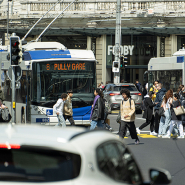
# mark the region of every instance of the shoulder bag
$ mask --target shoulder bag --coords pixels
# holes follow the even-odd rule
[[[159,115],[165,117],[165,112],[163,107],[159,107]]]
[[[173,109],[175,113],[175,115],[178,115],[176,116],[181,115],[185,114],[185,111],[183,106],[179,106],[175,108],[173,108]]]

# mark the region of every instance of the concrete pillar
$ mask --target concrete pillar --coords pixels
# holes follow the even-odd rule
[[[102,82],[105,84],[106,84],[106,35],[102,35],[102,36],[97,38],[96,41],[96,56],[97,62],[96,69],[97,85]]]
[[[87,36],[87,50],[91,50],[92,48],[91,49],[92,41],[91,37]]]
[[[157,57],[160,57],[160,38],[161,37],[157,36]]]
[[[177,36],[173,34],[172,36],[171,34],[171,50],[172,56],[177,50]]]

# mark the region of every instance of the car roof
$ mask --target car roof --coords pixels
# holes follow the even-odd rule
[[[118,83],[114,85],[118,86],[127,85],[131,86],[135,86],[135,84],[131,83]]]
[[[115,139],[120,140],[114,136],[116,135],[114,135],[108,131],[104,130],[90,131],[84,128],[74,127],[60,128],[62,127],[46,126],[24,125],[16,125],[12,126],[11,124],[7,125],[8,124],[4,125],[0,125],[0,144],[5,144],[5,143],[22,145],[39,146],[48,147],[52,147],[58,149],[65,149],[66,151],[78,153],[77,148],[81,146],[83,147],[84,142],[90,141],[91,140],[92,141],[90,145],[87,144],[86,147],[87,150],[94,146],[95,147],[99,144],[100,144],[104,141]]]

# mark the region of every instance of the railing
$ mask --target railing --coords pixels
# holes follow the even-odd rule
[[[138,0],[137,2],[130,0],[125,0],[122,3],[121,11],[122,9],[122,14],[125,14],[125,16],[129,16],[129,14],[147,13],[154,14],[162,13],[167,15],[171,13],[175,13],[177,17],[185,16],[181,13],[185,12],[185,4],[184,0],[179,1],[171,0],[172,1],[165,0],[167,1],[159,0],[152,1],[146,0]],[[88,16],[89,13],[106,14],[115,13],[116,11],[116,1],[118,0],[101,0],[97,1],[89,0],[83,1],[79,0],[76,2],[67,9],[66,12],[71,12],[74,14],[76,13],[84,15],[84,14]],[[42,1],[44,2],[37,1],[31,0],[33,1],[19,1],[17,7],[13,6],[13,9],[14,15],[27,16],[37,17],[39,13],[40,14],[43,14],[53,6],[57,0],[54,2],[49,2],[49,0]],[[52,10],[49,16],[50,16],[54,17],[51,14],[56,14],[64,9],[68,6],[71,1],[69,0],[68,1],[64,0],[66,1],[60,3]],[[1,5],[0,3],[0,15],[6,17],[7,15],[7,5],[6,3],[2,3]],[[71,16],[75,16],[76,15],[71,15]]]

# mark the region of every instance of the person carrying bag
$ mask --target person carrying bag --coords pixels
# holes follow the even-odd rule
[[[178,131],[180,135],[179,134],[178,138],[184,138],[183,129],[181,117],[181,115],[176,115],[174,110],[178,107],[181,107],[181,104],[179,100],[180,98],[179,94],[175,93],[174,96],[174,102],[172,104],[172,119],[170,123],[170,127],[169,130],[168,130],[165,138],[170,138],[170,136],[175,125],[176,126],[177,124],[178,128]]]

